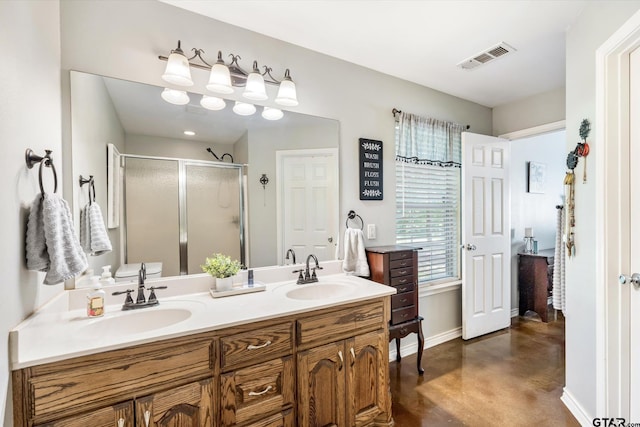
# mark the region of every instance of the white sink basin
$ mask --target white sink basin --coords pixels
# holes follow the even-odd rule
[[[137,334],[152,331],[173,325],[183,321],[191,317],[192,313],[190,310],[183,308],[161,308],[142,309],[135,311],[118,312],[110,316],[108,314],[104,317],[92,320],[89,324],[85,325],[80,328],[80,333],[84,335],[97,336],[117,336]]]
[[[318,283],[314,284],[295,285],[298,287],[289,291],[285,294],[288,298],[300,300],[314,300],[327,299],[346,296],[354,292],[355,288],[353,285],[340,283]]]

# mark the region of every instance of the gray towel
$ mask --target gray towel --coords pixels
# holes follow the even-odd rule
[[[94,202],[81,209],[80,216],[80,243],[85,253],[95,256],[101,255],[111,251],[112,246],[106,230],[101,210],[98,204]]]
[[[56,284],[74,277],[83,272],[88,268],[87,260],[77,239],[74,231],[70,211],[67,202],[55,194],[44,194],[43,200],[39,194],[32,204],[28,219],[26,240],[27,264],[28,269],[47,272],[43,283],[49,285]]]

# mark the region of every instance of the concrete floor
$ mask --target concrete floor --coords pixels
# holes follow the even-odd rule
[[[545,324],[534,318],[524,317],[515,317],[510,328],[468,341],[459,338],[426,350],[421,361],[426,373],[422,377],[417,374],[415,355],[404,357],[400,363],[394,361],[390,365],[391,386],[394,419],[397,427],[439,426],[580,426],[560,400],[564,383],[564,318],[559,314],[556,321],[550,314],[550,322]]]

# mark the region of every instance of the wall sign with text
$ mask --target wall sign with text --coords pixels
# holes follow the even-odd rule
[[[360,200],[383,200],[383,182],[382,141],[359,138],[360,189]]]

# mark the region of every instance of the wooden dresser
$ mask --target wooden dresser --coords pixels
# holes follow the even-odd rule
[[[526,253],[518,253],[518,280],[519,302],[519,315],[523,315],[529,310],[536,312],[540,317],[543,322],[548,322],[548,297],[552,289],[553,268],[554,260],[554,249],[540,250],[538,254]]]
[[[417,252],[420,248],[393,245],[389,246],[367,247],[366,252],[371,273],[370,280],[396,288],[398,293],[391,297],[391,316],[389,324],[389,340],[395,339],[397,352],[396,360],[401,361],[400,346],[400,339],[411,333],[416,333],[418,337],[418,350],[417,367],[420,374],[424,373],[421,363],[424,343],[424,338],[422,330],[422,322],[423,318],[419,316],[418,303],[418,291]]]

